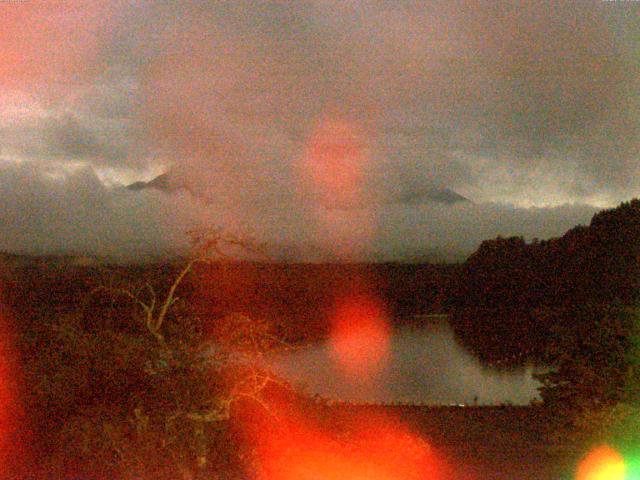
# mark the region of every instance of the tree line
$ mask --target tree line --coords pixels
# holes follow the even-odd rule
[[[613,209],[605,210],[595,214],[588,226],[577,226],[558,238],[527,243],[523,237],[497,238],[485,241],[465,262],[449,299],[449,309],[452,313],[452,322],[458,334],[478,354],[489,362],[520,363],[529,360],[545,361],[546,344],[557,328],[575,323],[579,308],[589,304],[594,309],[615,304],[634,305],[638,302],[640,290],[640,200],[634,199]]]

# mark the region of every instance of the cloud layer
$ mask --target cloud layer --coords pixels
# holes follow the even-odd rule
[[[523,5],[490,2],[328,1],[277,3],[194,1],[171,2],[71,0],[64,2],[6,2],[1,4],[0,53],[0,140],[3,249],[39,251],[88,250],[110,255],[141,251],[162,252],[182,246],[187,223],[218,223],[236,230],[252,230],[269,243],[305,257],[417,257],[426,250],[469,252],[484,238],[512,234],[544,238],[588,220],[595,208],[581,205],[611,206],[637,194],[639,188],[640,112],[637,38],[640,28],[635,2],[596,2],[586,5],[530,3]],[[207,200],[203,202],[185,192],[169,195],[151,191],[124,192],[117,185],[148,178],[168,168],[172,178]],[[430,201],[428,193],[448,186],[476,203],[444,206]]]
[[[323,261],[328,260],[459,260],[474,250],[482,240],[499,234],[546,238],[560,234],[578,222],[587,223],[595,209],[588,206],[569,206],[525,209],[496,204],[477,205],[466,203],[452,205],[426,204],[409,206],[397,204],[368,208],[337,210],[323,208],[307,211],[287,212],[278,204],[249,215],[245,209],[232,212],[221,210],[185,191],[167,193],[151,189],[140,192],[104,186],[91,169],[85,167],[64,175],[47,172],[41,165],[4,163],[0,168],[0,224],[2,228],[0,251],[34,254],[51,253],[68,253],[98,255],[121,261],[129,261],[185,252],[189,245],[187,231],[199,227],[222,226],[231,231],[250,235],[265,243],[271,259]]]

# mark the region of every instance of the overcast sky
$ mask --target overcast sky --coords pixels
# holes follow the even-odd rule
[[[472,252],[482,239],[512,234],[543,238],[559,235],[577,223],[587,223],[594,212],[638,195],[640,131],[640,3],[629,1],[533,2],[343,1],[284,2],[25,0],[0,3],[0,250],[34,253],[72,252],[125,257],[170,252],[185,245],[184,231],[197,225],[213,224],[257,237],[288,257],[303,259],[419,258],[427,251],[459,256]],[[153,190],[125,191],[120,186],[139,180],[148,180],[168,170],[173,183],[189,187],[172,193]],[[447,188],[473,201],[450,205],[434,201],[429,193]]]

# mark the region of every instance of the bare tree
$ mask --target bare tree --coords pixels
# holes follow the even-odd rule
[[[260,253],[261,249],[252,239],[226,232],[221,228],[217,227],[209,230],[195,230],[188,232],[191,239],[191,251],[184,265],[173,280],[164,298],[159,299],[155,289],[148,280],[142,286],[116,280],[112,277],[91,291],[89,298],[102,292],[117,296],[122,296],[129,299],[143,311],[145,329],[159,342],[164,344],[165,340],[162,330],[169,311],[178,299],[176,291],[186,277],[193,269],[196,264],[203,263],[210,263],[231,258],[239,251]]]
[[[270,411],[263,394],[267,388],[275,382],[281,383],[268,369],[268,356],[272,351],[292,348],[270,333],[267,322],[234,312],[216,320],[213,330],[213,337],[206,349],[197,356],[190,355],[190,361],[196,365],[189,365],[187,369],[199,369],[198,375],[203,376],[203,369],[221,379],[224,386],[198,402],[184,402],[165,415],[164,428],[171,430],[182,420],[192,425],[192,433],[198,448],[197,465],[203,469],[207,464],[207,450],[206,425],[229,420],[233,403],[241,399],[247,399]],[[180,300],[177,293],[180,286],[196,265],[222,261],[237,257],[239,252],[261,253],[261,249],[249,238],[231,234],[219,228],[189,232],[191,237],[191,252],[173,278],[166,293],[160,294],[150,281],[126,281],[112,275],[91,291],[90,297],[102,294],[115,298],[128,299],[141,319],[145,331],[154,339],[155,349],[163,360],[160,368],[151,361],[147,370],[148,375],[173,375],[169,365],[178,363],[176,348],[166,337],[167,323],[176,304]],[[144,435],[149,429],[149,416],[153,414],[147,405],[140,405],[134,410],[131,420],[136,426],[136,435]],[[189,471],[183,460],[175,458],[176,463],[182,472]],[[121,450],[114,447],[116,453]]]

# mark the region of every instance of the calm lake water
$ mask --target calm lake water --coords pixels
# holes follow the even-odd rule
[[[315,344],[294,352],[278,355],[272,362],[274,369],[297,387],[312,395],[316,394],[329,399],[356,402],[407,402],[442,405],[463,404],[467,405],[528,404],[534,399],[539,399],[537,388],[541,385],[531,375],[545,370],[541,367],[529,366],[511,371],[499,370],[484,366],[475,357],[456,341],[453,331],[446,320],[437,320],[425,327],[402,327],[392,334],[388,358],[373,379],[358,379],[343,372],[335,362],[330,345],[326,342]]]

